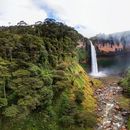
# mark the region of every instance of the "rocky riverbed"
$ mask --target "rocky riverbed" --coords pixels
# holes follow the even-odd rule
[[[95,93],[96,98],[97,96],[98,104],[97,113],[98,117],[98,121],[99,121],[97,126],[95,130],[127,130],[126,124],[127,118],[127,111],[121,109],[117,101],[117,97],[121,94],[122,90],[122,88],[118,86],[116,82],[111,82],[113,83],[105,83],[105,87],[101,89],[98,89]]]

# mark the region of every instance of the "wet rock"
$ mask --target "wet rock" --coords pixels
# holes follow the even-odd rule
[[[113,92],[113,95],[116,95],[116,92]]]
[[[116,81],[115,83],[114,81],[113,85],[117,85]]]
[[[99,121],[98,128],[95,130],[120,130],[120,129],[122,125],[125,126],[125,120],[124,116],[127,114],[126,111],[124,111],[122,112],[120,107],[117,101],[116,100],[116,95],[118,95],[120,90],[121,90],[120,87],[114,86],[109,86],[107,87],[102,89],[98,89],[97,94],[97,99],[99,103],[98,106],[99,104],[97,111],[98,114],[97,114],[100,118],[101,120]],[[127,127],[122,127],[122,130],[126,130],[125,128]]]
[[[123,111],[122,114],[122,116],[127,116],[128,114],[128,112],[127,111]]]
[[[127,130],[125,126],[122,126],[120,130]]]
[[[97,111],[102,111],[102,109],[100,108],[98,108]]]
[[[111,125],[111,121],[106,121],[108,122],[104,123],[103,128],[106,129],[111,128],[112,124]]]
[[[116,105],[115,108],[116,110],[120,110],[120,109],[119,105]]]

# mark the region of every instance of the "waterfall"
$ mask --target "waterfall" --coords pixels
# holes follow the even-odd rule
[[[90,40],[91,46],[91,67],[92,65],[91,70],[91,75],[96,76],[98,75],[98,67],[97,63],[96,50],[94,46]]]

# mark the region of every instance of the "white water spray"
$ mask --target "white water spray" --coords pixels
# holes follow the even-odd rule
[[[95,76],[98,75],[98,66],[97,62],[96,51],[94,46],[90,40],[91,46],[91,62],[92,68],[91,72],[92,70],[91,74]]]
[[[99,72],[98,69],[97,58],[96,54],[96,50],[94,46],[90,40],[91,48],[91,67],[92,65],[91,70],[91,75],[94,76],[98,77],[102,77],[106,76],[103,72]]]

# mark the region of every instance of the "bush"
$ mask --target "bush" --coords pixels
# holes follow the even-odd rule
[[[127,126],[128,126],[128,130],[130,130],[130,116],[128,119]]]
[[[96,116],[94,114],[83,111],[84,112],[80,112],[75,115],[75,122],[77,126],[84,128],[93,128],[96,124]]]
[[[128,73],[125,77],[125,78],[120,81],[119,84],[120,85],[123,87],[124,94],[126,94],[129,98],[130,96],[130,74]]]
[[[0,107],[7,106],[8,104],[8,102],[6,98],[0,98]]]
[[[62,116],[59,120],[61,126],[65,128],[68,128],[73,126],[74,124],[74,120],[72,116],[69,116],[65,115],[67,116]]]
[[[7,107],[3,113],[6,117],[16,117],[16,116],[19,112],[18,107],[16,105],[12,105],[8,107]]]
[[[76,98],[75,99],[76,103],[81,104],[83,102],[84,98],[84,94],[82,90],[77,91],[75,92],[75,96]]]

